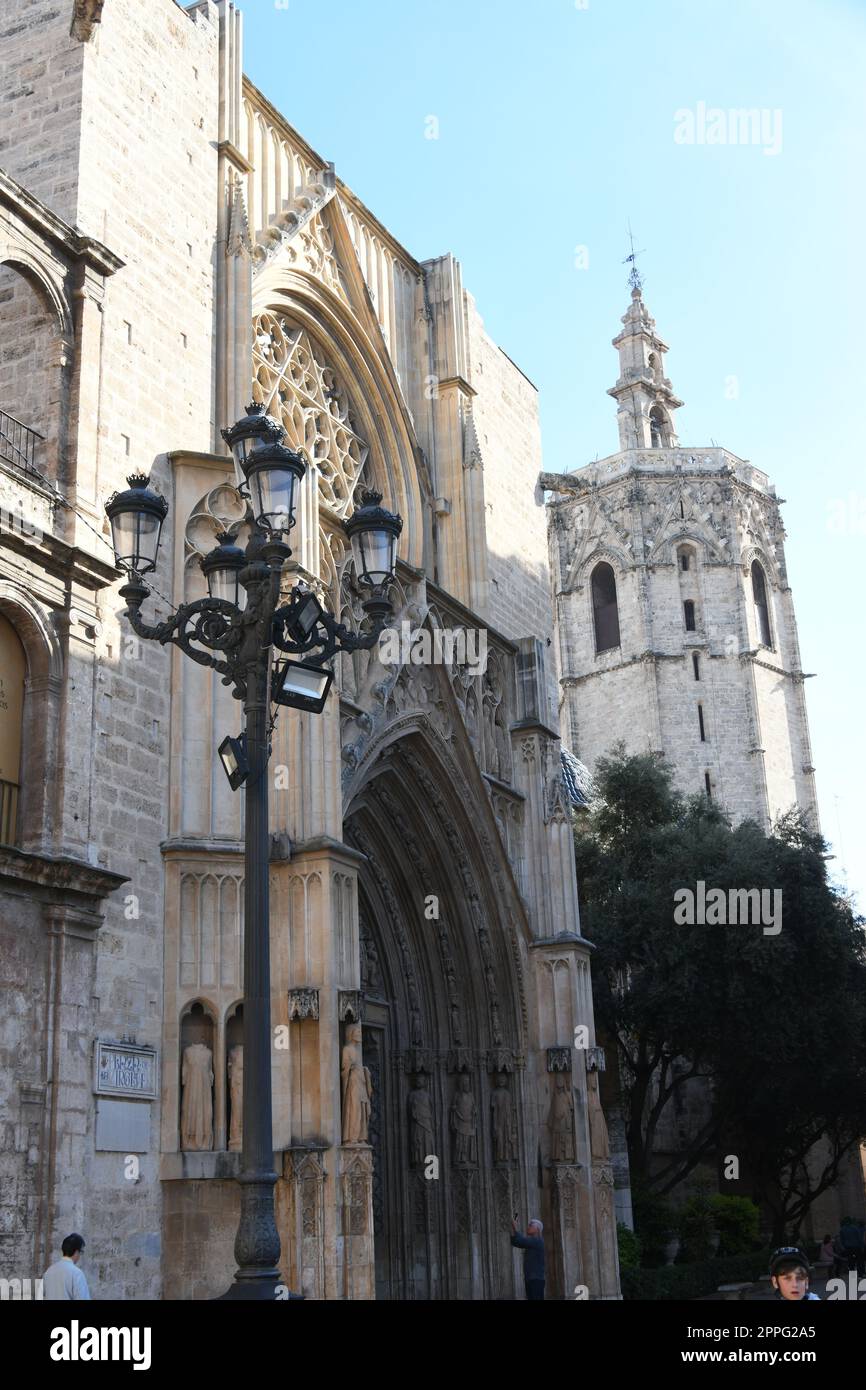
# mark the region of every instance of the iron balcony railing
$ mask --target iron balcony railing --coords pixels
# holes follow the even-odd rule
[[[44,441],[44,436],[7,413],[0,410],[0,461],[12,464],[22,471],[34,477],[41,476],[35,465],[37,443]]]
[[[18,799],[19,789],[18,784],[0,780],[0,844],[13,845],[16,839]]]

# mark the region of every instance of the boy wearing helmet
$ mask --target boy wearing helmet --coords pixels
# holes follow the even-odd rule
[[[820,1301],[819,1296],[809,1291],[809,1266],[808,1259],[800,1248],[791,1246],[777,1248],[771,1256],[769,1270],[772,1285],[776,1292],[776,1297],[786,1301]]]

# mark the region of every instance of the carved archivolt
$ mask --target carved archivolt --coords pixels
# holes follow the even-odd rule
[[[320,497],[341,517],[351,511],[353,494],[370,452],[367,442],[357,432],[353,407],[344,387],[319,344],[304,330],[279,313],[267,311],[255,318],[253,334],[254,381],[253,396],[285,427],[288,446],[303,450],[317,472]]]

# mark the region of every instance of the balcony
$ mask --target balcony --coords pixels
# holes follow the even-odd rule
[[[38,445],[44,442],[44,436],[37,431],[8,414],[0,410],[0,463],[37,481],[41,480],[42,475],[36,464]]]

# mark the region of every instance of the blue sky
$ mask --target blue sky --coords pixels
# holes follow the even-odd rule
[[[722,444],[769,473],[785,503],[786,553],[796,606],[804,671],[818,673],[806,686],[823,830],[833,847],[832,873],[866,900],[863,728],[866,495],[859,358],[864,314],[864,136],[866,132],[866,5],[848,0],[512,0],[328,0],[240,0],[245,19],[245,69],[252,79],[418,260],[453,251],[491,335],[539,388],[545,468],[562,472],[617,450],[615,404],[605,393],[618,374],[611,342],[627,305],[627,226],[630,219],[645,281],[645,298],[669,347],[667,370],[684,405],[676,421],[683,444]],[[678,143],[676,112],[697,110],[756,108],[767,112],[764,135],[753,144]]]

